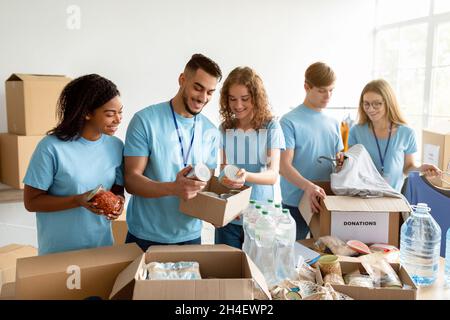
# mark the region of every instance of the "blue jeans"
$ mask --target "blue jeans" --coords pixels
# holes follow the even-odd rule
[[[141,239],[136,237],[129,232],[128,231],[126,238],[125,243],[136,243],[145,253],[149,247],[153,245],[177,245],[196,244],[201,244],[201,237],[192,240],[176,243],[160,243],[152,241]]]
[[[282,203],[282,207],[289,210],[291,215],[294,219],[296,223],[296,240],[301,240],[305,239],[308,234],[310,230],[306,222],[303,218],[298,208],[299,207],[294,207],[283,204]]]
[[[215,228],[215,244],[225,244],[242,250],[242,246],[244,239],[244,235],[243,226],[230,223],[225,226],[220,228]]]

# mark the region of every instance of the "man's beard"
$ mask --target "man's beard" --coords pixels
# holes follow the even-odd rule
[[[184,106],[186,111],[192,115],[195,116],[201,112],[203,108],[198,112],[193,111],[188,105],[188,100],[184,92],[183,93],[182,98]]]

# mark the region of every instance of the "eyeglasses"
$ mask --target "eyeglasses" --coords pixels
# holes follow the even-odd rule
[[[364,109],[369,109],[369,108],[371,105],[373,109],[376,110],[380,109],[381,107],[384,103],[383,101],[374,101],[370,103],[368,102],[364,102],[363,105]]]

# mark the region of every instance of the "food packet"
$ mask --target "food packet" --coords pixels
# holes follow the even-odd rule
[[[323,280],[325,284],[329,284],[334,285],[332,284],[341,285],[345,285],[344,280],[341,275],[334,273],[329,273],[324,276]]]
[[[316,275],[318,271],[319,270],[315,269],[306,263],[304,262],[297,268],[298,276],[298,280],[310,281],[311,282],[316,282]]]
[[[359,272],[360,271],[356,271],[345,275],[344,278],[345,284],[352,286],[364,287],[369,288],[373,288],[374,286],[372,278],[368,275],[364,275]]]
[[[172,262],[163,263],[157,262],[153,262],[144,265],[141,271],[141,279],[144,280],[196,280],[201,279],[201,276],[198,262],[190,262],[183,261],[174,263]]]
[[[315,246],[319,251],[324,252],[326,252],[327,247],[334,255],[349,256],[354,256],[358,255],[358,253],[352,249],[344,242],[340,239],[336,237],[330,236],[323,236],[325,237],[321,237],[315,242]]]
[[[385,260],[383,253],[379,252],[373,254],[365,255],[360,257],[361,263],[369,275],[372,279],[375,285],[383,287],[392,288],[402,288],[402,283],[399,278],[397,274],[390,264]]]

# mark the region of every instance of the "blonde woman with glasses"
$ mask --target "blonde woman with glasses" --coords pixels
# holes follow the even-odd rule
[[[387,81],[381,79],[369,82],[364,88],[360,97],[358,112],[358,123],[351,128],[348,142],[350,147],[356,144],[362,144],[366,148],[379,172],[385,179],[395,190],[400,191],[402,187],[405,175],[412,171],[419,171],[427,175],[432,176],[441,175],[440,169],[430,164],[424,164],[417,166],[414,160],[414,155],[417,151],[417,146],[415,133],[413,129],[409,127],[401,114],[397,100],[391,87]]]

